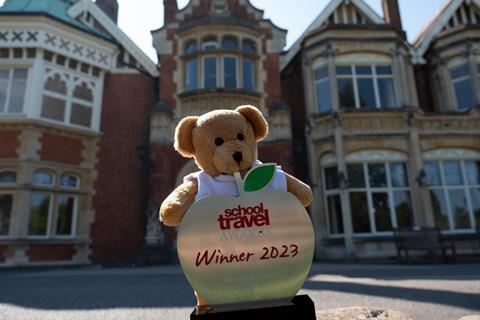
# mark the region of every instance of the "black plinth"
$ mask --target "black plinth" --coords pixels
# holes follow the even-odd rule
[[[308,295],[300,295],[294,297],[291,301],[292,304],[251,309],[246,309],[234,311],[216,312],[196,315],[196,309],[191,313],[190,318],[192,320],[246,320],[244,319],[253,320],[316,320],[314,303],[313,302]]]

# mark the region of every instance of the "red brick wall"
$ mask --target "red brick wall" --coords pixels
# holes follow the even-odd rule
[[[20,146],[20,139],[19,141],[20,130],[0,130],[0,158],[17,158],[17,150]]]
[[[301,59],[301,54],[298,54],[282,72],[281,75],[281,82],[282,98],[290,107],[290,111],[292,131],[292,141],[293,147],[292,160],[295,176],[308,183],[309,179],[305,134],[306,118],[306,106],[305,102],[303,78]]]
[[[266,101],[266,106],[269,107],[273,104],[273,102],[281,97],[281,86],[280,75],[279,58],[279,54],[267,54],[267,56],[263,67],[267,75],[267,80],[265,83],[265,90],[267,94],[268,92],[268,97]]]
[[[263,163],[272,162],[276,163],[281,166],[284,171],[293,174],[293,169],[291,163],[291,151],[292,147],[290,142],[276,142],[274,143],[268,143],[260,144],[259,149],[259,160],[263,162]]]
[[[100,139],[97,165],[98,175],[95,185],[96,194],[93,200],[95,216],[91,231],[92,245],[92,262],[97,263],[110,263],[127,259],[133,256],[144,243],[147,203],[148,198],[147,181],[148,168],[146,162],[139,158],[137,147],[148,145],[149,133],[150,111],[156,100],[154,88],[156,84],[149,76],[140,75],[107,75],[105,82],[101,129],[102,135]]]
[[[55,261],[66,261],[71,260],[75,252],[73,245],[66,244],[64,245],[30,245],[25,254],[29,257],[29,262]]]
[[[82,161],[82,153],[84,146],[81,140],[75,138],[63,136],[57,134],[47,133],[43,133],[42,137],[40,138],[40,142],[42,146],[40,152],[39,152],[41,160],[64,163],[74,165],[79,165]]]

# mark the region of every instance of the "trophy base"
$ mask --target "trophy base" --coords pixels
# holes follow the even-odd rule
[[[194,309],[190,316],[190,320],[222,320],[226,319],[231,320],[282,320],[316,320],[314,303],[308,295],[297,295],[289,303],[281,305],[276,304],[268,306],[261,307],[258,305],[251,309],[233,310],[225,311],[223,308],[219,307],[217,311],[214,306],[210,312],[203,314],[196,314],[196,309]]]

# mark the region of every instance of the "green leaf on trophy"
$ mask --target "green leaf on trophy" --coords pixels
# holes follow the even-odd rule
[[[244,191],[248,192],[252,192],[257,191],[267,186],[272,180],[274,176],[276,169],[276,164],[270,163],[268,164],[264,164],[257,167],[249,171],[246,176],[244,182]]]

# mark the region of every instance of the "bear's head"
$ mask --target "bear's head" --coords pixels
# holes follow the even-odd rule
[[[233,110],[215,110],[200,116],[190,116],[181,120],[175,129],[175,149],[185,157],[194,158],[198,167],[210,175],[215,176],[222,174],[229,174],[251,168],[257,157],[257,142],[261,141],[268,133],[268,124],[259,110],[252,106],[241,106]]]

